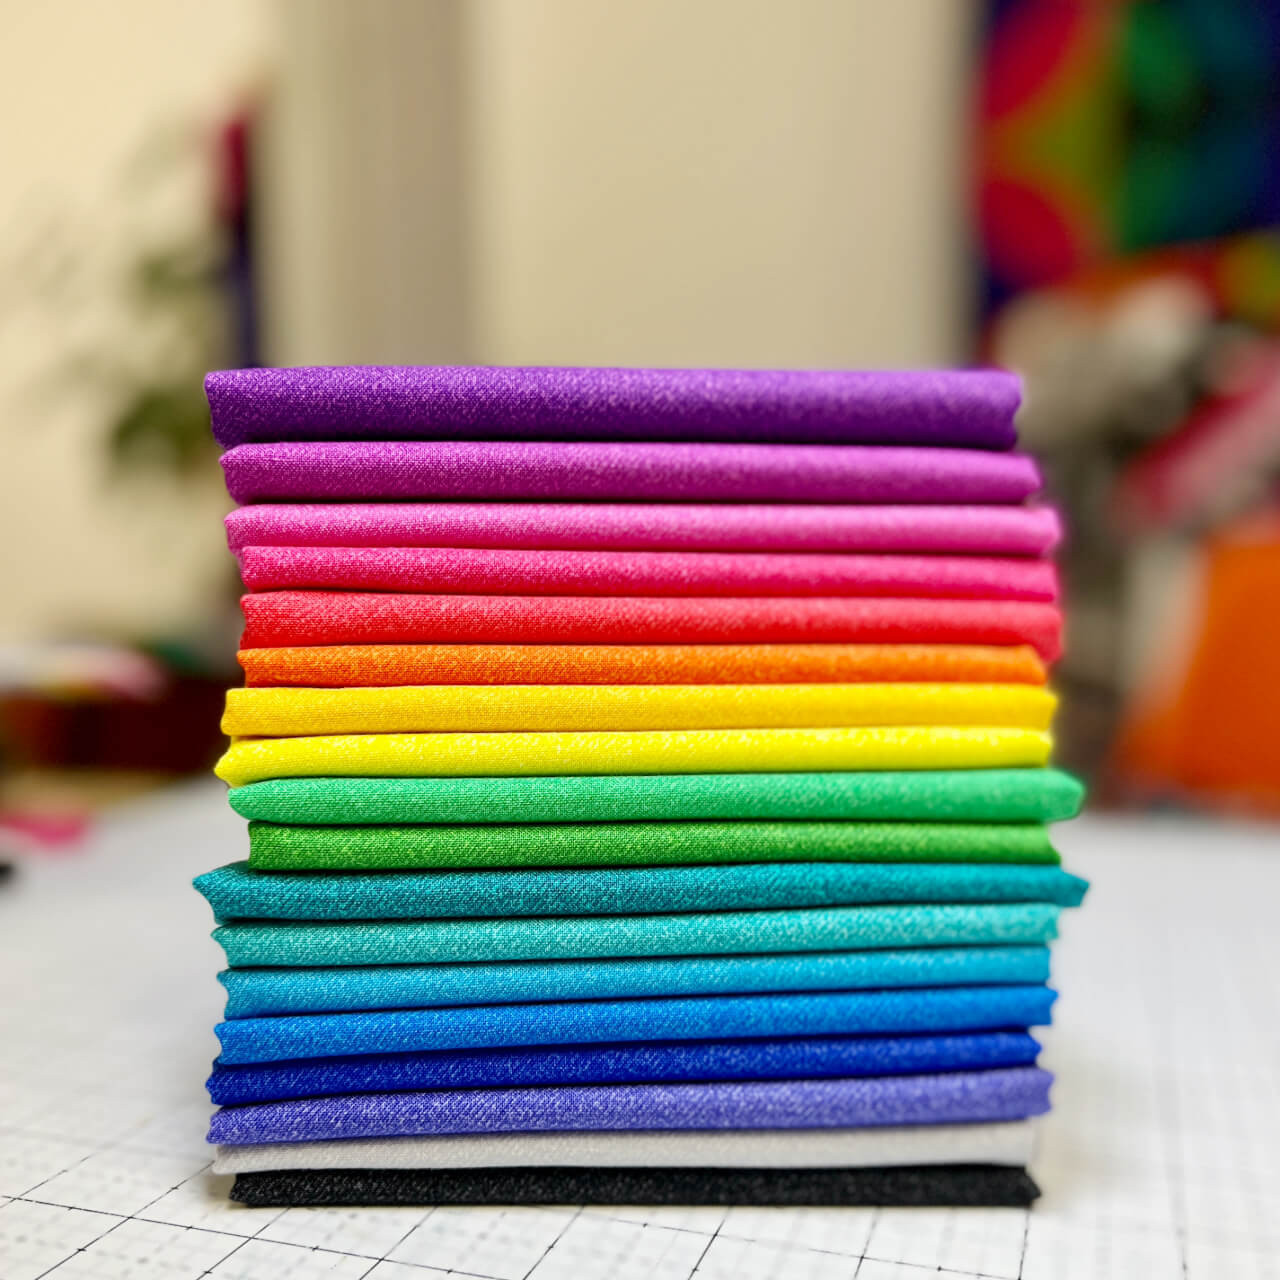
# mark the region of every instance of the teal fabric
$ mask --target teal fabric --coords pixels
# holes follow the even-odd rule
[[[1049,979],[1049,951],[1039,946],[971,947],[761,956],[757,955],[650,959],[379,966],[293,970],[268,968],[227,970],[218,975],[227,992],[226,1018],[305,1013],[539,1001],[554,993],[556,1000],[572,1000],[815,990],[837,990],[995,984],[1042,984]]]
[[[668,915],[390,921],[247,923],[223,925],[212,932],[232,967],[407,964],[585,958],[795,952],[985,944],[1042,944],[1055,937],[1060,908],[1052,903],[880,906],[775,911],[719,912]]]
[[[897,902],[1052,902],[1062,906],[1078,906],[1088,884],[1057,867],[1000,864],[788,863],[737,865],[349,873],[272,873],[255,871],[242,861],[202,875],[193,882],[210,903],[217,919],[378,920],[429,918],[633,914],[761,909]]]
[[[685,820],[789,820],[1055,822],[1077,814],[1084,790],[1078,781],[1060,770],[1027,768],[956,771],[877,771],[824,773],[472,778],[371,778],[315,777],[273,779],[230,790],[230,805],[245,818],[292,825],[467,824]]]

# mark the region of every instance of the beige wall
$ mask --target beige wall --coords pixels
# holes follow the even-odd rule
[[[0,265],[46,210],[71,218],[81,239],[108,265],[130,239],[111,192],[125,159],[158,125],[212,120],[267,71],[275,84],[260,167],[267,348],[275,362],[513,362],[858,366],[935,364],[956,359],[961,273],[956,192],[963,163],[961,100],[968,6],[959,0],[371,0],[44,0],[0,0],[5,35],[0,53]],[[223,502],[216,477],[194,493],[105,491],[95,448],[101,405],[42,396],[34,388],[75,336],[59,320],[14,319],[0,306],[0,417],[4,454],[0,539],[5,551],[0,637],[42,634],[71,624],[163,627],[197,617],[226,566],[217,522]],[[191,185],[174,191],[167,217],[195,217],[202,193]],[[88,324],[111,324],[109,312],[90,306]]]

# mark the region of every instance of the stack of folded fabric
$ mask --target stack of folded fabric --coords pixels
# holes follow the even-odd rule
[[[867,374],[609,370],[377,369],[254,370],[210,375],[207,386],[234,510],[227,528],[245,580],[244,688],[229,692],[224,728],[234,741],[217,769],[249,824],[250,857],[197,880],[218,919],[228,1003],[213,1075],[215,1170],[237,1173],[232,1196],[251,1204],[556,1202],[1028,1204],[1037,1192],[1024,1167],[1050,1082],[1028,1028],[1049,1022],[1048,943],[1086,886],[1061,869],[1045,825],[1076,812],[1079,785],[1046,765],[1053,699],[1044,682],[1059,645],[1052,511],[1028,503],[1040,484],[1034,463],[1013,450],[1017,382],[1002,373]]]

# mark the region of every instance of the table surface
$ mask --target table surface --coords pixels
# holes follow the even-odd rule
[[[203,1135],[209,1107],[203,1093],[221,994],[207,908],[187,884],[197,872],[245,855],[245,830],[213,785],[175,788],[109,815],[84,852],[25,864],[0,895],[0,1280],[216,1277],[220,1280],[424,1280],[433,1273],[509,1280],[836,1278],[863,1280],[986,1277],[1004,1280],[1243,1280],[1280,1275],[1280,1054],[1275,906],[1280,893],[1280,831],[1182,819],[1084,819],[1057,830],[1067,865],[1094,881],[1084,910],[1070,913],[1053,964],[1062,995],[1045,1060],[1059,1075],[1033,1171],[1046,1193],[1033,1210],[625,1208],[249,1209],[227,1202],[228,1179],[211,1176]]]

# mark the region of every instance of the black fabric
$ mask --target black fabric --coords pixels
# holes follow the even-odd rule
[[[305,1170],[246,1173],[236,1176],[230,1198],[250,1206],[599,1204],[809,1206],[1028,1206],[1041,1194],[1024,1167],[990,1165],[939,1165],[830,1169],[786,1169],[514,1167],[461,1170]]]

